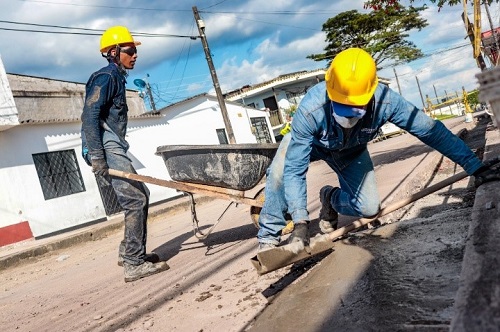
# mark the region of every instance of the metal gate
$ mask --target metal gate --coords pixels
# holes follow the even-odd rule
[[[252,125],[254,129],[255,127],[255,135],[258,143],[272,143],[272,141],[268,126],[265,117],[255,117],[250,119]]]

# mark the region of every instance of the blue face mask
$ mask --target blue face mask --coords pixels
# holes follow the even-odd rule
[[[362,107],[358,107],[347,105],[342,104],[331,101],[331,106],[334,113],[339,116],[349,118],[361,118],[366,114],[366,110]]]

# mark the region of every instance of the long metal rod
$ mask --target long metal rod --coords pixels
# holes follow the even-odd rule
[[[166,187],[186,192],[195,193],[217,198],[219,198],[253,206],[262,207],[264,203],[244,196],[244,191],[224,188],[220,187],[203,185],[172,181],[160,179],[148,176],[125,172],[113,169],[109,169],[110,176],[128,179]]]
[[[428,195],[448,186],[468,176],[466,172],[461,172],[438,183],[428,187],[408,197],[381,209],[377,216],[370,218],[361,218],[348,225],[338,229],[331,233],[312,238],[309,247],[304,247],[301,242],[288,244],[268,250],[260,252],[250,260],[260,276],[261,275],[268,273],[331,249],[334,245],[334,241],[348,233],[358,229],[379,218]],[[499,157],[485,162],[486,165],[493,165],[499,162]]]

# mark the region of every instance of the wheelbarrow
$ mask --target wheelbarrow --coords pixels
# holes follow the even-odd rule
[[[264,201],[263,187],[253,196],[248,196],[247,191],[256,188],[261,181],[277,150],[279,143],[273,144],[247,144],[213,145],[167,145],[158,147],[155,154],[162,157],[172,180],[167,180],[110,169],[109,174],[114,177],[118,177],[166,187],[184,192],[190,197],[191,214],[194,234],[198,239],[204,239],[212,232],[230,206],[235,203],[247,204],[251,206],[250,212],[252,221],[257,228],[259,214]],[[210,197],[229,200],[230,203],[212,227],[204,234],[200,229],[195,207],[195,202],[193,194],[199,194]],[[285,233],[290,230],[284,229]]]

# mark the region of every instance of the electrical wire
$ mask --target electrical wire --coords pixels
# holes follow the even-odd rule
[[[21,29],[6,28],[0,27],[0,30],[15,31],[31,32],[44,33],[59,34],[74,35],[81,35],[100,36],[105,30],[83,28],[77,27],[72,27],[53,25],[39,24],[0,20],[0,23],[4,23],[8,24],[19,25],[34,26],[39,27],[61,29],[73,30],[86,31],[90,32],[76,32],[54,31],[43,30]],[[131,32],[133,35],[145,37],[173,37],[195,39],[200,37],[198,36],[188,35],[166,34],[157,34],[138,32]]]

